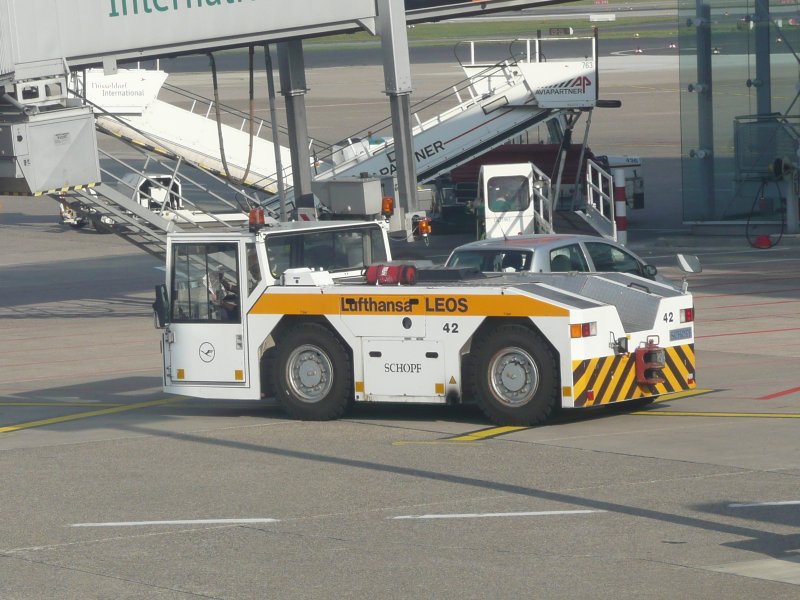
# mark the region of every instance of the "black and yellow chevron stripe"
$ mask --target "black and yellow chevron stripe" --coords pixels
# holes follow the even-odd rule
[[[573,383],[574,403],[575,407],[582,407],[605,404],[692,389],[697,386],[694,380],[695,366],[694,344],[665,348],[666,365],[662,372],[665,382],[654,385],[640,385],[636,381],[635,357],[632,353],[573,362]],[[690,383],[689,375],[693,376]]]
[[[48,195],[65,193],[73,191],[79,191],[85,189],[90,189],[100,184],[98,182],[94,182],[92,183],[84,184],[73,186],[67,186],[34,193],[33,194],[20,192],[4,192],[0,191],[0,194],[10,196],[27,196],[40,197],[44,195]]]

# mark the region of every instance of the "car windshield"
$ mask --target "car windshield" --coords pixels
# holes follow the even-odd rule
[[[497,250],[485,249],[466,249],[454,251],[446,264],[447,268],[467,268],[485,272],[516,272],[529,270],[532,262],[533,252],[528,250],[515,250],[501,249]]]

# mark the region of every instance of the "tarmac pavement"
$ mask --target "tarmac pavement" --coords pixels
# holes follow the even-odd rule
[[[667,397],[646,410],[606,409],[563,415],[543,427],[497,430],[471,407],[360,406],[338,422],[312,423],[289,420],[273,403],[196,400],[162,393],[158,333],[152,326],[152,286],[164,280],[160,263],[119,239],[58,225],[55,201],[0,197],[0,471],[0,594],[4,600],[116,598],[521,598],[554,599],[797,598],[800,591],[800,440],[799,247],[792,237],[767,250],[751,249],[744,238],[690,237],[666,199],[631,218],[631,246],[669,277],[679,278],[673,253],[688,249],[700,256],[705,270],[689,280],[695,297],[698,394]],[[311,72],[310,77],[325,93],[317,123],[349,130],[353,100],[361,117],[385,103],[379,92],[369,101],[346,85],[345,72]],[[680,145],[672,122],[626,113],[626,120],[648,123],[659,146],[640,148],[654,159],[673,160]],[[613,86],[637,99],[625,105],[643,111],[670,86],[669,71],[647,72],[657,92],[626,88],[623,76]],[[451,68],[441,64],[418,76],[431,85]],[[600,128],[607,141],[621,125],[610,122]],[[638,130],[619,143],[637,140]]]

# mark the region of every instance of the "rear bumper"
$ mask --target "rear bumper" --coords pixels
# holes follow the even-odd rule
[[[573,361],[572,370],[574,407],[596,406],[656,396],[696,388],[694,343],[664,348],[666,356],[666,365],[663,371],[664,383],[649,385],[637,384],[634,353],[577,361]]]

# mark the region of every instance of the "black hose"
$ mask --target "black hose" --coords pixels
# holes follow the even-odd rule
[[[216,62],[212,52],[207,53],[210,60],[212,75],[215,109],[217,124],[218,135],[221,160],[224,170],[228,179],[233,180],[233,179],[228,166],[224,148],[224,143],[222,130],[221,117],[219,102],[219,97]]]
[[[211,66],[214,97],[214,104],[216,117],[221,161],[227,177],[232,181],[237,181],[230,172],[225,152],[223,135],[222,131],[221,114],[216,63],[213,53],[207,53],[210,60]],[[244,184],[247,177],[250,171],[253,153],[254,131],[254,47],[250,45],[249,50],[249,143],[248,159],[246,167],[240,181]]]

